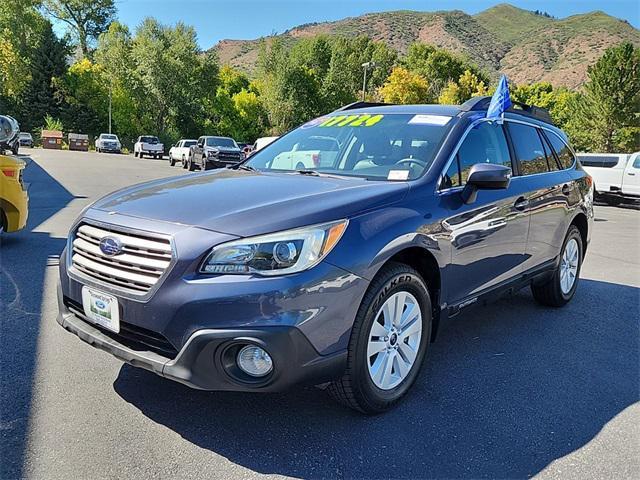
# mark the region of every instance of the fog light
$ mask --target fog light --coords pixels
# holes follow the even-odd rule
[[[254,345],[247,345],[240,350],[237,356],[237,363],[240,369],[249,375],[256,377],[261,377],[270,373],[273,368],[273,363],[269,354],[263,349]]]

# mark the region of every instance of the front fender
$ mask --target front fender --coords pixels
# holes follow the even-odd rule
[[[423,216],[413,209],[401,206],[387,208],[383,211],[374,211],[351,219],[349,226],[337,248],[328,255],[326,261],[351,272],[368,280],[372,280],[384,264],[395,255],[406,249],[418,247],[429,253],[434,257],[440,268],[444,267],[449,261],[450,253],[449,249],[442,248],[439,239],[443,227],[437,222],[426,224]]]

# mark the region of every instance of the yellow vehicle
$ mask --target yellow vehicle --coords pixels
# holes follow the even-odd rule
[[[0,232],[12,232],[22,229],[26,225],[28,214],[28,196],[23,182],[22,175],[25,165],[23,161],[8,156],[0,155]]]

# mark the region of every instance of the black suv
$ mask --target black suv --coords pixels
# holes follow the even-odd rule
[[[197,145],[190,147],[189,157],[186,166],[190,171],[200,168],[202,170],[207,170],[213,168],[219,168],[233,165],[238,163],[244,159],[244,155],[235,140],[229,137],[211,136],[203,136],[198,139]]]
[[[88,207],[72,228],[67,248],[60,261],[59,322],[83,340],[135,365],[199,389],[261,392],[282,390],[299,383],[324,384],[335,398],[363,412],[380,412],[390,407],[410,389],[442,321],[503,292],[530,286],[537,302],[558,308],[573,298],[591,230],[593,186],[562,133],[543,112],[530,107],[508,110],[501,121],[487,119],[488,98],[479,98],[458,106],[426,105],[403,106],[355,104],[301,126],[257,152],[242,164],[197,175],[159,180],[113,193]],[[196,155],[201,155],[210,137],[202,137]]]

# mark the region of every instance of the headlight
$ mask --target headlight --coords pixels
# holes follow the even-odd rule
[[[317,225],[234,241],[214,247],[199,270],[203,273],[218,274],[240,274],[281,275],[295,273],[311,268],[321,261],[338,243],[348,224],[348,220],[343,220],[325,224]]]

